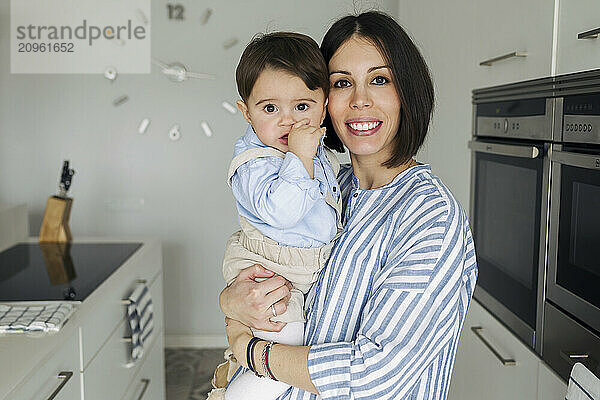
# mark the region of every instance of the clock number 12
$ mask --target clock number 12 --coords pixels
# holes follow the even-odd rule
[[[184,14],[184,9],[183,5],[179,4],[167,4],[168,14],[168,18],[171,19],[182,20],[184,19],[183,12]]]

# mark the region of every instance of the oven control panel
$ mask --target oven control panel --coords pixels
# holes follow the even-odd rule
[[[533,99],[484,103],[477,104],[475,111],[476,119],[475,136],[543,140],[552,140],[552,121],[553,99],[538,98],[540,99]]]
[[[563,141],[568,142],[594,144],[600,144],[600,93],[592,94],[567,96],[563,100],[563,116],[562,137]]]

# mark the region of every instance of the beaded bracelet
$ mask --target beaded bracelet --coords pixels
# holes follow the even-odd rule
[[[247,346],[247,360],[248,368],[258,376],[259,376],[256,370],[253,358],[253,350],[256,343],[262,340],[264,340],[257,337],[252,337]]]
[[[270,351],[272,347],[276,342],[271,341],[266,344],[262,354],[262,364],[266,375],[271,379],[275,381],[278,381],[274,376],[271,370],[269,365],[268,358]]]

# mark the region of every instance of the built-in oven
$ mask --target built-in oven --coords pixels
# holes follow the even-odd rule
[[[551,198],[546,311],[545,332],[542,355],[545,360],[567,380],[574,362],[581,362],[600,377],[598,362],[600,358],[600,83],[595,86],[596,93],[584,93],[557,98],[557,105],[562,111],[562,143],[552,145],[550,156],[552,167],[552,191]]]
[[[524,98],[509,100],[478,99],[476,90],[474,96],[474,138],[468,144],[472,152],[470,217],[477,257],[479,273],[474,297],[532,348],[541,351],[541,337],[543,313],[548,211],[549,203],[550,163],[548,156],[551,144],[555,105],[552,98]]]

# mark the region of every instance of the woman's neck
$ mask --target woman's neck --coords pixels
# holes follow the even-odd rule
[[[350,154],[352,164],[353,172],[359,182],[359,190],[365,190],[376,189],[392,182],[397,175],[411,167],[417,165],[417,162],[412,158],[407,162],[399,166],[391,168],[388,168],[382,165],[382,161],[377,158],[371,157],[362,157],[354,154]]]

